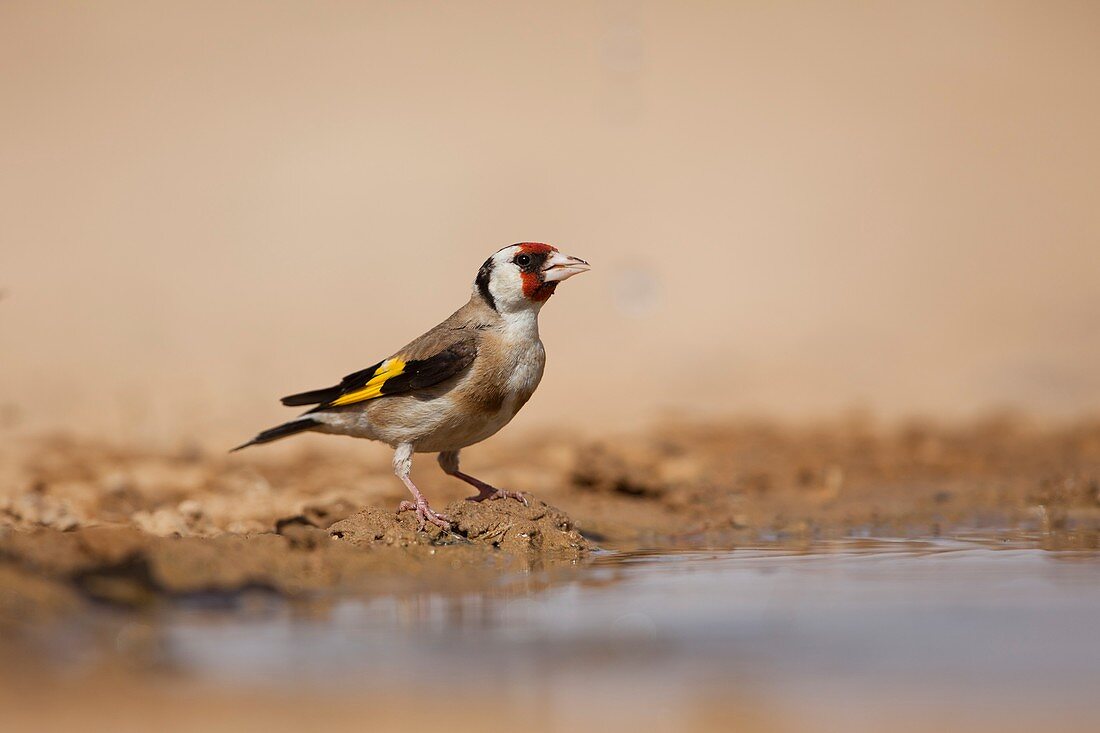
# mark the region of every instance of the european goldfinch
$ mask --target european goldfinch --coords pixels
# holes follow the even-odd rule
[[[459,450],[494,435],[513,418],[537,388],[544,371],[545,351],[538,331],[538,314],[559,283],[590,268],[587,262],[542,243],[520,243],[500,249],[480,266],[469,301],[451,316],[386,359],[347,376],[335,386],[283,397],[284,406],[318,405],[296,419],[265,431],[233,451],[308,431],[335,434],[380,441],[394,447],[393,470],[414,497],[400,504],[397,511],[415,510],[421,530],[428,522],[449,530],[449,519],[433,510],[410,478],[413,453],[436,452],[443,471],[472,485],[479,492],[469,500],[513,498],[527,503],[521,493],[497,489],[459,470]]]

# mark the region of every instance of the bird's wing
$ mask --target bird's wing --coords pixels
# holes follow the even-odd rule
[[[366,369],[348,375],[336,386],[283,397],[282,403],[289,406],[318,405],[318,409],[348,405],[385,396],[410,393],[436,385],[460,373],[472,363],[477,353],[478,341],[475,334],[468,333],[463,328],[444,328],[440,326],[410,344],[393,356]]]

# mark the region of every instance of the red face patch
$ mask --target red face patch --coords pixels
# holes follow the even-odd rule
[[[520,249],[520,252],[530,254],[548,254],[552,252],[558,252],[557,248],[547,244],[532,242],[524,242],[517,245]]]
[[[558,282],[545,283],[542,279],[541,273],[533,273],[523,272],[521,274],[523,290],[524,295],[530,300],[538,302],[544,302],[553,294]]]
[[[543,279],[541,268],[532,272],[525,271],[521,272],[523,292],[528,299],[537,302],[544,302],[553,294],[557,284],[556,282],[546,283]],[[526,254],[534,256],[540,261],[552,253],[559,251],[554,247],[545,243],[525,242],[518,245],[519,250],[518,254]]]

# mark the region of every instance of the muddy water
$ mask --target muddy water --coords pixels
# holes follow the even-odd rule
[[[1100,552],[1050,551],[1020,537],[1016,539],[852,540],[792,548],[771,544],[722,551],[608,552],[570,568],[555,568],[552,581],[508,577],[482,591],[445,595],[429,591],[369,600],[343,599],[294,605],[257,595],[225,609],[217,599],[199,599],[173,609],[156,626],[153,650],[158,666],[225,690],[389,696],[404,705],[416,689],[426,699],[482,700],[493,715],[517,718],[531,730],[589,729],[609,724],[672,730],[722,728],[728,723],[752,729],[918,729],[931,724],[994,730],[1032,729],[1036,726],[1100,730]]]

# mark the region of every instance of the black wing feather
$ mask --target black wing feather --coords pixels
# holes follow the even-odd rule
[[[281,404],[288,406],[298,406],[330,403],[344,394],[360,389],[367,384],[384,362],[379,362],[372,366],[345,376],[339,384],[332,387],[309,391],[288,396],[281,398]]]
[[[384,381],[381,387],[381,395],[401,394],[433,386],[455,375],[467,367],[475,359],[477,348],[473,342],[460,342],[426,359],[408,361],[402,373]]]
[[[477,353],[477,343],[471,340],[456,343],[430,357],[407,361],[401,373],[387,379],[380,387],[381,397],[407,393],[434,386],[458,374],[472,363]],[[336,386],[292,395],[282,398],[281,403],[288,406],[318,405],[317,409],[323,409],[342,396],[361,389],[368,384],[384,361],[363,370],[348,375]]]

